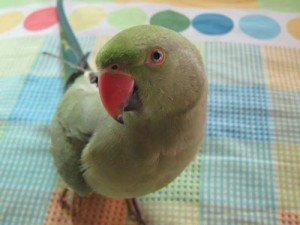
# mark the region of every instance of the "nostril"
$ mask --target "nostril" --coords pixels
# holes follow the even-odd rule
[[[111,69],[113,70],[117,70],[118,69],[118,65],[117,64],[113,64],[115,65],[112,65]]]

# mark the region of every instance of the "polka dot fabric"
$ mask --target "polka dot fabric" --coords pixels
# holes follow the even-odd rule
[[[148,225],[170,225],[223,224],[300,225],[300,110],[299,106],[300,98],[300,0],[251,0],[247,1],[225,0],[164,0],[105,0],[71,1],[65,0],[65,7],[67,16],[84,52],[91,52],[89,60],[95,69],[94,60],[97,52],[115,33],[132,26],[142,24],[152,24],[166,27],[179,32],[193,42],[202,55],[209,80],[209,108],[205,140],[196,158],[176,180],[166,187],[140,199]],[[63,91],[63,65],[56,59],[45,56],[41,52],[46,51],[58,55],[60,50],[58,18],[55,12],[55,0],[2,0],[0,4],[0,208],[0,224],[91,225],[137,225],[128,215],[124,199],[111,199],[94,195],[82,199],[68,191],[66,199],[68,204],[63,207],[58,203],[65,185],[58,175],[49,149],[50,141],[50,123]]]
[[[121,5],[120,2],[130,3],[130,0],[116,0],[106,1],[102,3],[94,5],[88,5],[78,2],[69,3],[68,18],[74,30],[84,34],[99,35],[99,33],[112,35],[121,30],[135,25],[144,24],[150,24],[163,26],[182,33],[191,39],[204,41],[215,40],[252,43],[257,44],[264,44],[268,43],[292,47],[298,44],[300,40],[299,25],[300,17],[293,7],[300,7],[296,0],[290,0],[290,11],[286,10],[281,10],[278,6],[278,2],[276,7],[270,5],[267,0],[262,0],[253,5],[236,3],[236,8],[230,7],[232,3],[225,4],[225,1],[211,1],[212,5],[199,5],[204,8],[194,8],[198,6],[197,0],[191,0],[186,2],[185,7],[178,7],[179,2],[174,1],[172,5],[139,3],[137,7],[130,4]],[[25,14],[17,10],[5,11],[2,14],[0,8],[0,32],[3,38],[7,37],[23,35],[32,35],[33,32],[53,33],[57,29],[58,21],[55,11],[55,7],[51,6],[46,7],[45,4],[41,4],[39,8],[25,7]],[[258,9],[245,10],[240,8],[252,7],[256,5]],[[287,8],[286,3],[283,7]]]

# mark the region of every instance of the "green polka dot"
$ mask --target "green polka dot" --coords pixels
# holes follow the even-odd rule
[[[1,0],[0,3],[0,8],[12,7],[25,5],[27,4],[36,3],[40,3],[48,1],[49,0],[15,0],[11,1],[5,0]]]
[[[112,12],[108,17],[108,22],[114,27],[120,29],[124,29],[133,26],[137,25],[144,24],[146,20],[146,14],[139,8],[125,8],[127,9],[123,9],[116,11]]]
[[[173,30],[179,32],[184,30],[188,28],[190,24],[190,20],[186,16],[171,10],[167,10],[158,13],[154,15],[153,16],[150,21],[151,24],[155,25],[159,25]]]
[[[258,3],[260,8],[271,9],[271,10],[287,12],[300,12],[300,1],[298,0],[284,0],[286,1],[278,0],[259,0]]]

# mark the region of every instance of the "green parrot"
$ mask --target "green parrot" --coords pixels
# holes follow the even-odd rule
[[[140,214],[135,198],[154,192],[166,186],[178,176],[193,159],[199,150],[206,125],[208,85],[200,53],[192,43],[178,33],[162,27],[149,25],[141,25],[126,29],[110,39],[98,53],[96,57],[97,72],[91,71],[86,59],[69,25],[63,10],[62,0],[57,0],[57,9],[61,30],[62,55],[65,61],[65,76],[66,90],[53,119],[51,139],[52,139],[51,149],[59,174],[72,190],[80,196],[84,196],[94,193],[108,197],[127,199],[131,207],[136,208],[136,216],[141,224],[145,224],[144,220]]]

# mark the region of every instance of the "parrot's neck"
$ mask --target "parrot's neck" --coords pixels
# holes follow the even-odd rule
[[[140,146],[140,143],[145,143],[151,147],[148,151],[158,151],[164,154],[173,155],[177,153],[193,146],[198,146],[201,140],[204,131],[206,115],[206,108],[200,105],[204,102],[200,102],[192,109],[188,111],[183,114],[160,118],[155,117],[155,118],[148,117],[148,118],[142,120],[130,121],[127,126],[126,131],[130,137],[127,139],[135,141],[134,146]]]

